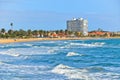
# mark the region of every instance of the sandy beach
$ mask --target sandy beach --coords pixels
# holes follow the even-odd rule
[[[73,40],[84,39],[88,39],[86,38],[29,38],[27,39],[0,39],[0,44],[10,43],[21,42],[27,42],[34,41],[38,41],[51,40]]]
[[[6,44],[6,43],[16,43],[16,42],[31,42],[31,41],[44,41],[44,40],[89,40],[89,39],[100,39],[101,37],[98,37],[98,38],[92,38],[92,37],[82,37],[82,38],[28,38],[28,39],[0,39],[0,44]],[[120,37],[109,37],[109,38],[105,38],[105,39],[120,38]],[[104,38],[103,39],[104,39]]]

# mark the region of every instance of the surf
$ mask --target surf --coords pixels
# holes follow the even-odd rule
[[[85,54],[81,54],[73,52],[68,52],[66,56],[68,57],[75,56],[81,56]]]
[[[75,46],[79,46],[90,47],[101,47],[106,43],[102,42],[96,42],[94,43],[71,43],[69,44]]]

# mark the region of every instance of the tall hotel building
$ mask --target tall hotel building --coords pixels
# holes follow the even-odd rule
[[[80,32],[85,36],[89,35],[88,34],[88,21],[83,19],[84,18],[75,19],[75,18],[71,20],[68,20],[67,23],[67,30],[70,31],[76,32]]]

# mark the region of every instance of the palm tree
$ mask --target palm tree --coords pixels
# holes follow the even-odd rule
[[[0,38],[5,38],[5,29],[3,27],[0,32],[1,34],[0,33]]]
[[[2,35],[3,34],[7,31],[3,28],[1,30]]]
[[[21,38],[26,38],[27,34],[27,32],[25,31],[26,30],[20,29],[17,33],[20,39]]]
[[[65,34],[68,35],[68,30],[65,30]]]
[[[32,30],[30,29],[28,30],[27,31],[27,35],[28,37],[32,37]]]
[[[39,33],[42,38],[44,34],[44,31],[43,30],[39,30]]]
[[[61,33],[65,32],[61,29],[60,32]]]
[[[13,23],[10,23],[11,29],[12,31],[13,29]]]
[[[9,31],[8,29],[8,34],[11,35],[13,31],[10,29]]]

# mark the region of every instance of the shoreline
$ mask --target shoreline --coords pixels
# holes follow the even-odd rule
[[[39,41],[45,41],[56,40],[54,41],[59,40],[90,40],[94,39],[92,40],[97,39],[120,39],[120,37],[94,37],[96,38],[90,37],[81,37],[79,38],[35,38],[21,39],[0,39],[0,44],[4,44],[13,43],[22,42],[26,42]]]

